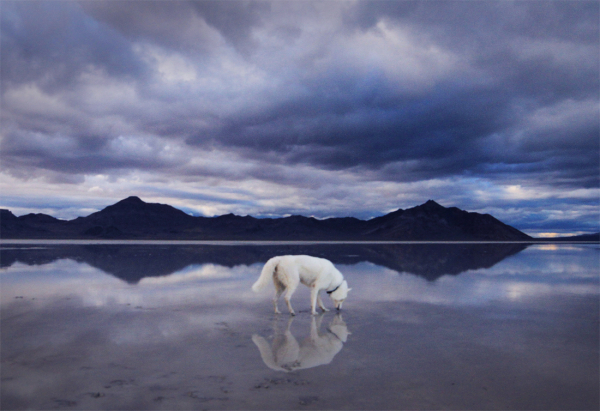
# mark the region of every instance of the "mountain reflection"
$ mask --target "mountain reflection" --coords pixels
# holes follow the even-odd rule
[[[324,333],[320,329],[325,313],[316,316],[311,316],[310,332],[308,336],[299,343],[290,330],[295,317],[284,316],[288,318],[285,330],[282,329],[279,319],[282,316],[277,316],[273,323],[273,339],[271,343],[265,338],[257,334],[253,335],[252,339],[258,348],[265,365],[274,370],[288,372],[300,369],[312,368],[321,365],[329,364],[341,350],[349,334],[347,327],[340,314],[335,315]]]
[[[262,264],[274,255],[297,254],[306,254],[326,258],[339,265],[350,265],[362,262],[368,262],[400,272],[410,273],[432,281],[444,275],[456,275],[465,271],[491,267],[508,257],[516,254],[525,249],[528,245],[511,243],[501,244],[322,244],[240,245],[150,245],[144,244],[130,245],[50,245],[42,247],[20,246],[4,246],[1,251],[0,267],[8,267],[18,262],[30,265],[48,264],[61,259],[69,259],[90,265],[130,283],[137,283],[143,278],[169,275],[182,270],[191,265],[214,264],[229,267],[240,265]]]

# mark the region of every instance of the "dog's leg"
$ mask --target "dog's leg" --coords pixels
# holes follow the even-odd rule
[[[295,316],[296,315],[294,310],[293,309],[291,305],[290,298],[291,297],[286,294],[286,296],[284,296],[284,298],[288,307],[289,313],[293,316]]]
[[[317,301],[318,305],[324,312],[329,311],[324,305],[321,298],[320,292],[317,292]]]
[[[311,286],[311,311],[312,315],[317,315],[316,309],[318,297],[319,290],[313,286],[312,288]]]
[[[275,294],[273,298],[274,311],[277,315],[281,313],[278,308],[278,301],[285,287],[277,277],[276,274],[273,278],[273,280],[275,288]]]
[[[297,284],[293,284],[295,285],[288,285],[285,292],[284,299],[287,305],[289,312],[291,315],[295,315],[295,311],[293,309],[290,301],[292,296],[295,291]]]
[[[274,311],[276,314],[280,314],[281,313],[278,308],[278,301],[282,292],[282,290],[278,289],[275,291],[275,295],[273,298]]]
[[[299,276],[297,272],[292,272],[288,269],[283,271],[281,274],[285,276],[285,291],[284,298],[288,307],[289,312],[291,315],[295,315],[295,311],[293,309],[290,301],[292,296],[299,284]],[[297,268],[293,267],[291,268],[297,270]]]

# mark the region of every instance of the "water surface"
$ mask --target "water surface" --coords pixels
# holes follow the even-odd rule
[[[599,409],[599,250],[597,245],[451,244],[305,244],[233,245],[111,244],[1,244],[1,409],[508,409]],[[250,289],[265,261],[273,255],[305,253],[331,259],[344,274],[352,290],[341,314],[331,311],[315,317],[309,314],[309,293],[305,287],[299,288],[292,302],[299,316],[272,314],[271,290],[256,295]]]

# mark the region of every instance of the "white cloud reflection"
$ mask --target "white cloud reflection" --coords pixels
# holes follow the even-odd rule
[[[29,300],[38,305],[52,304],[59,299],[78,299],[83,306],[98,307],[130,306],[134,307],[153,308],[191,304],[218,303],[228,299],[254,301],[258,298],[250,291],[253,274],[258,273],[259,266],[240,266],[231,268],[210,264],[189,267],[179,272],[167,276],[143,278],[138,284],[131,284],[91,266],[71,260],[59,260],[49,264],[38,266],[30,266],[18,263],[2,271],[2,288],[1,293],[3,306],[21,298]]]
[[[444,305],[483,305],[495,302],[523,302],[540,297],[565,295],[599,295],[598,274],[597,270],[599,256],[597,247],[560,247],[556,250],[549,250],[543,245],[532,247],[488,269],[469,270],[458,275],[445,275],[433,281],[408,273],[399,273],[390,269],[365,262],[339,266],[353,289],[347,304],[348,308],[375,302],[409,302]],[[136,284],[131,284],[87,264],[68,260],[59,260],[49,264],[33,266],[17,263],[1,271],[2,287],[2,307],[22,297],[38,305],[50,304],[59,299],[78,299],[83,306],[106,307],[127,306],[149,308],[227,304],[231,305],[264,304],[270,299],[272,290],[256,295],[249,288],[259,275],[261,264],[228,267],[212,264],[192,265],[171,275],[143,278]],[[299,306],[308,301],[302,286],[293,298]]]

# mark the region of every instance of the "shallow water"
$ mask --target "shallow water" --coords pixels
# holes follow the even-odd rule
[[[567,409],[599,409],[599,293],[600,251],[598,245],[438,244],[355,245],[351,244],[185,245],[161,244],[1,244],[1,409]],[[341,313],[331,311],[313,318],[309,312],[309,293],[303,286],[291,300],[298,316],[272,314],[271,290],[255,295],[250,289],[265,261],[273,255],[304,253],[329,258],[340,269],[353,289]]]

